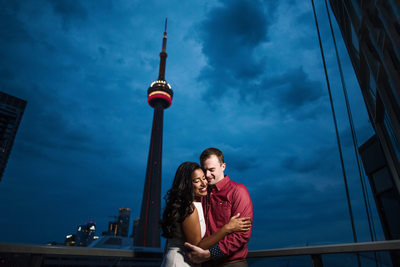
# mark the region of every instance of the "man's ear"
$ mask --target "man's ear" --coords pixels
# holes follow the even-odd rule
[[[223,171],[224,171],[226,167],[226,163],[223,163],[221,166]]]

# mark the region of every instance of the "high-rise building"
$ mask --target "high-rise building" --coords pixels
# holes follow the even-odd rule
[[[396,179],[395,184],[399,192],[400,190],[400,74],[400,2],[389,0],[372,1],[346,0],[330,0],[331,6],[339,26],[360,85],[370,119],[386,158],[391,172]]]
[[[7,94],[0,91],[0,182],[2,179],[2,177],[7,164],[14,140],[21,120],[26,106],[26,101]]]
[[[400,5],[398,1],[388,0],[373,0],[369,1],[353,0],[330,0],[331,7],[339,26],[358,80],[372,125],[376,134],[364,144],[359,149],[366,173],[370,182],[386,239],[400,239],[400,233]],[[391,255],[394,266],[400,266],[400,253],[392,251]]]
[[[136,235],[137,237],[137,231],[140,219],[141,218],[138,218],[134,219],[132,228],[132,232],[131,237],[133,237],[133,239]]]
[[[120,236],[127,237],[129,232],[130,213],[130,209],[128,208],[121,208],[119,209],[118,222],[117,235]]]
[[[161,184],[162,150],[163,122],[163,115],[164,109],[168,108],[172,103],[173,92],[170,85],[165,81],[165,70],[167,54],[166,52],[167,34],[167,19],[165,22],[165,29],[163,37],[162,48],[160,55],[160,63],[158,79],[151,84],[148,90],[148,104],[154,108],[153,122],[148,160],[143,195],[140,218],[134,241],[134,246],[155,247],[160,247],[160,232],[159,225],[161,209]]]
[[[103,235],[112,235],[117,236],[118,234],[118,222],[110,221],[108,225],[108,232],[103,233]]]

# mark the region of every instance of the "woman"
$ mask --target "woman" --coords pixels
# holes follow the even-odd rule
[[[165,197],[166,205],[161,223],[164,238],[168,238],[166,252],[161,266],[194,266],[186,259],[184,244],[185,241],[198,246],[204,249],[207,249],[216,244],[228,234],[239,231],[245,231],[249,230],[251,225],[249,218],[238,218],[239,214],[232,217],[229,222],[218,231],[212,235],[203,239],[206,229],[202,206],[200,201],[202,197],[207,196],[207,181],[201,168],[197,163],[191,162],[184,162],[178,168],[173,183],[172,187],[167,193]]]

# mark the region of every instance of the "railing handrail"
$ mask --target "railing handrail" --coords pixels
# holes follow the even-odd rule
[[[273,249],[261,250],[249,251],[248,258],[269,257],[297,256],[304,255],[328,254],[343,253],[369,252],[378,251],[385,251],[400,250],[400,240],[390,240],[386,241],[365,242],[353,243],[337,244],[327,245],[309,246],[301,247],[287,248]]]
[[[288,248],[257,250],[249,251],[248,258],[269,257],[295,256],[306,255],[324,254],[347,253],[400,250],[400,240],[389,240],[387,241],[365,242],[327,245],[311,246]],[[0,253],[36,254],[47,255],[59,255],[82,256],[99,256],[110,257],[133,258],[143,253],[161,253],[161,250],[153,249],[138,248],[130,250],[128,249],[115,249],[97,248],[75,247],[53,246],[40,245],[20,244],[0,243]]]
[[[22,244],[0,243],[0,253],[32,254],[51,255],[59,255],[82,256],[96,256],[113,257],[132,258],[136,257],[139,252],[139,254],[148,253],[162,253],[162,249],[154,249],[152,248],[148,249],[144,248],[128,249],[121,249],[99,248],[76,247],[66,246],[52,246],[44,245]]]

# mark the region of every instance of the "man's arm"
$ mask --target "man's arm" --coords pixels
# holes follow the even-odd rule
[[[204,250],[201,248],[193,245],[187,242],[183,243],[188,250],[188,251],[186,254],[189,260],[194,263],[201,263],[211,259],[211,254],[209,250]]]
[[[244,185],[240,185],[236,188],[232,198],[232,214],[240,213],[242,217],[250,217],[251,224],[253,220],[253,207],[251,199],[247,189]],[[217,244],[221,252],[225,255],[231,255],[240,250],[243,249],[244,245],[247,244],[250,239],[251,234],[251,230],[244,232],[236,232],[228,235],[222,240]]]

